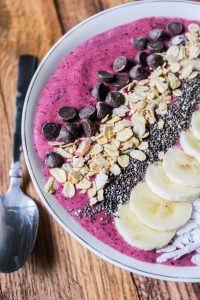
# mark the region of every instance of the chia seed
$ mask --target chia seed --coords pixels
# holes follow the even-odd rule
[[[130,193],[134,186],[144,178],[146,171],[148,165],[158,160],[158,155],[161,151],[165,153],[168,149],[174,145],[179,137],[182,130],[189,128],[191,120],[192,114],[198,107],[200,100],[200,75],[192,80],[183,80],[181,89],[182,91],[182,96],[174,97],[174,104],[169,104],[167,113],[161,116],[157,115],[159,121],[160,117],[164,122],[164,128],[161,130],[158,129],[158,124],[156,123],[148,126],[149,136],[144,140],[149,142],[149,147],[145,152],[148,158],[144,161],[139,161],[130,157],[130,163],[123,173],[117,176],[110,182],[107,185],[104,189],[104,200],[93,208],[88,204],[81,210],[76,213],[78,217],[86,216],[93,217],[98,213],[104,211],[106,215],[114,214],[117,210],[119,205],[124,203],[129,199]]]

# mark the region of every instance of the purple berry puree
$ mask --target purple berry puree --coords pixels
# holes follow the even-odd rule
[[[34,143],[36,151],[42,164],[45,177],[49,177],[48,169],[44,165],[44,161],[46,153],[53,149],[44,138],[41,131],[42,125],[46,122],[55,122],[60,123],[57,113],[60,107],[67,105],[75,107],[79,109],[87,105],[95,104],[96,100],[91,95],[91,90],[97,83],[96,73],[100,70],[104,70],[113,73],[112,66],[114,59],[121,55],[125,55],[132,61],[137,52],[130,43],[131,37],[143,36],[147,36],[149,31],[154,28],[165,28],[166,24],[172,20],[172,19],[160,17],[156,18],[151,18],[141,19],[125,25],[117,27],[101,34],[85,42],[76,48],[61,61],[49,79],[40,96],[36,110],[34,124]],[[107,216],[102,212],[96,215],[95,219],[84,217],[80,219],[76,217],[75,212],[85,206],[88,201],[87,195],[77,193],[73,199],[68,199],[63,196],[61,185],[55,195],[57,200],[84,228],[101,241],[122,253],[140,260],[153,263],[158,255],[153,251],[144,251],[128,245],[118,233],[113,223],[114,221],[114,216]],[[192,265],[190,260],[191,254],[176,261],[170,261],[166,263],[169,265],[187,266]],[[189,21],[181,19],[173,19],[184,24],[186,29]]]

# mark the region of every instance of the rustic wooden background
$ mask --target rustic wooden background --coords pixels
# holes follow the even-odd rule
[[[0,274],[0,300],[76,300],[83,299],[96,300],[126,299],[135,300],[139,299],[146,300],[182,300],[196,300],[200,299],[200,283],[190,284],[168,282],[150,279],[142,276],[138,276],[122,270],[107,263],[87,250],[72,238],[56,223],[43,206],[35,192],[24,167],[24,190],[36,200],[40,209],[40,223],[38,235],[34,251],[25,266],[20,270],[12,274]],[[0,132],[1,136],[0,151],[0,193],[6,190],[9,181],[7,176],[10,160],[13,113],[15,102],[15,95],[17,68],[18,55],[24,53],[36,54],[40,60],[52,45],[59,39],[62,34],[82,20],[99,11],[129,1],[116,0],[15,0],[0,0]]]

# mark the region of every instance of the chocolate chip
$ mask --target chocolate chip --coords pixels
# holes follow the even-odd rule
[[[114,108],[118,107],[124,103],[125,99],[124,100],[124,95],[121,93],[117,91],[111,91],[107,96],[105,101],[107,105]]]
[[[161,41],[165,40],[168,36],[166,32],[167,31],[165,31],[162,29],[154,29],[150,31],[149,34],[149,39],[153,41]]]
[[[147,61],[148,53],[144,52],[145,51],[140,51],[135,57],[135,59],[134,59],[136,63],[141,65],[145,67],[146,65],[147,67]]]
[[[58,114],[61,120],[63,121],[67,121],[71,120],[75,118],[77,114],[77,110],[74,108],[69,106],[65,106],[61,108],[60,108],[58,112]]]
[[[150,55],[149,55],[147,59],[147,63],[150,68],[155,69],[159,66],[161,66],[163,63],[163,57],[159,54],[152,54]]]
[[[66,129],[68,130],[71,135],[75,138],[77,138],[81,135],[82,131],[82,127],[80,123],[68,123],[66,124],[65,125]]]
[[[75,140],[74,139],[71,134],[66,127],[67,126],[63,126],[60,131],[60,133],[58,137],[57,136],[57,141],[63,142],[67,144],[70,143],[71,143]]]
[[[121,88],[128,84],[130,80],[129,75],[127,74],[118,74],[117,76],[116,74],[116,79],[114,83],[114,84],[117,88]]]
[[[42,132],[44,137],[48,140],[50,140],[56,138],[59,134],[61,127],[60,125],[52,122],[47,122],[49,123],[45,123],[42,128]]]
[[[94,106],[87,106],[83,108],[79,111],[79,117],[82,119],[94,119],[96,116],[96,107]]]
[[[163,43],[159,41],[149,41],[147,45],[147,48],[152,51],[162,51],[164,47]]]
[[[120,72],[126,69],[126,68],[128,64],[128,60],[126,56],[120,56],[116,58],[113,64],[113,70],[116,72]]]
[[[85,135],[88,137],[94,136],[97,129],[97,127],[96,123],[88,119],[85,119],[81,121],[81,122]]]
[[[64,161],[64,158],[59,154],[55,152],[51,152],[47,153],[45,160],[45,163],[46,167],[51,168],[59,168],[63,165]]]
[[[104,102],[98,102],[96,105],[97,115],[97,119],[99,119],[99,120],[104,118],[105,116],[109,114],[109,116],[112,112],[112,108],[109,106]]]
[[[185,45],[186,39],[185,35],[177,35],[173,37],[172,37],[169,42],[169,47],[173,45],[174,46]]]
[[[171,22],[169,23],[168,23],[166,27],[167,31],[169,31],[171,34],[175,36],[176,35],[178,35],[182,33],[184,28],[182,23],[178,22]]]
[[[131,43],[137,50],[141,51],[145,49],[146,49],[147,43],[147,39],[144,37],[135,37],[137,38],[132,38]]]
[[[103,84],[104,83],[100,83],[98,84],[93,88],[91,93],[94,98],[99,101],[101,101],[105,100],[106,96],[108,92],[108,87]]]
[[[106,71],[98,71],[97,74],[97,79],[101,82],[106,83],[110,83],[114,81],[115,77],[114,75]]]
[[[129,75],[132,79],[137,80],[142,80],[146,78],[147,77],[147,73],[145,69],[140,65],[137,65],[132,68],[131,69],[129,73]]]

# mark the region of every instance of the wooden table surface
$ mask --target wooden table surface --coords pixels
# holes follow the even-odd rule
[[[23,268],[13,274],[0,274],[0,300],[58,300],[63,299],[72,300],[87,299],[91,300],[130,299],[175,300],[184,299],[196,300],[200,299],[200,284],[166,282],[132,274],[108,263],[99,258],[87,250],[62,229],[50,215],[44,207],[35,192],[25,167],[23,171],[24,178],[23,189],[37,201],[40,211],[40,222],[38,235],[34,249],[31,256]],[[82,20],[99,11],[129,1],[115,0],[14,0],[0,0],[0,131],[1,135],[0,154],[0,193],[6,190],[9,182],[8,173],[10,162],[13,114],[15,103],[15,95],[18,55],[24,53],[36,54],[40,60],[52,45],[60,38],[62,34]]]

